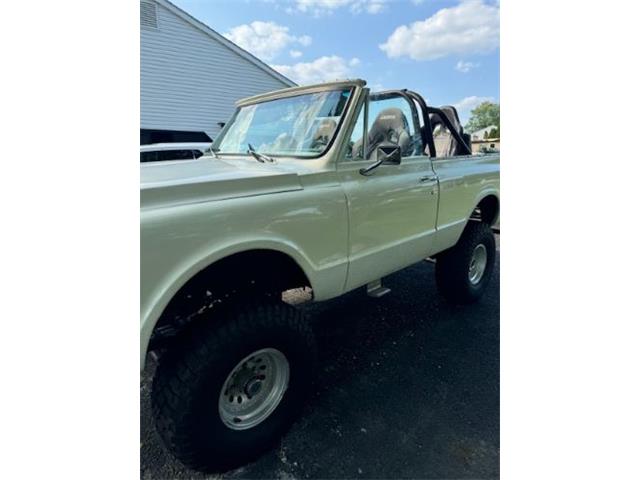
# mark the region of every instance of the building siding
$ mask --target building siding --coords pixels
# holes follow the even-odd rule
[[[221,129],[216,123],[228,121],[235,108],[235,101],[241,98],[290,86],[255,65],[200,29],[195,27],[160,4],[156,4],[157,12],[157,29],[141,24],[140,63],[140,96],[141,128],[148,129],[204,131],[213,139]]]

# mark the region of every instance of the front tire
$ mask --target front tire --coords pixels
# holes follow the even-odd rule
[[[456,304],[469,304],[478,301],[489,284],[494,268],[496,247],[495,246],[495,239],[490,227],[485,223],[470,221],[466,227],[459,241],[455,246],[439,255],[436,262],[436,283],[441,294],[449,301]]]
[[[216,318],[206,319],[188,331],[160,360],[152,388],[152,404],[157,430],[168,450],[185,465],[196,470],[222,472],[253,460],[273,446],[295,421],[310,387],[314,374],[317,351],[312,331],[300,312],[280,301],[230,309]]]

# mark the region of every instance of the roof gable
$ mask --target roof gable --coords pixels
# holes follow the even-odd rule
[[[220,43],[239,56],[253,64],[271,76],[282,82],[288,86],[297,86],[297,84],[288,78],[281,74],[259,59],[247,51],[243,49],[228,39],[175,5],[167,0],[153,0],[194,27]]]

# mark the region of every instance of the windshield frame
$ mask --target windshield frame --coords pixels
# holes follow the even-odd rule
[[[318,91],[316,88],[309,91],[296,92],[290,95],[283,96],[250,103],[243,103],[236,108],[233,115],[222,130],[215,139],[212,145],[214,149],[218,147],[236,119],[241,109],[252,105],[256,105],[286,99],[309,95],[316,93],[336,91],[336,92],[349,90],[349,97],[344,107],[332,137],[327,144],[322,152],[313,155],[285,154],[267,153],[268,156],[274,158],[288,158],[304,160],[312,160],[317,159],[327,154],[334,144],[343,127],[347,114],[351,108],[353,100],[356,95],[356,87],[352,85],[339,86],[335,85],[331,85]],[[250,156],[249,152],[215,152],[220,156]]]

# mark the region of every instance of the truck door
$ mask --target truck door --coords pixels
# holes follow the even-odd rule
[[[419,261],[432,253],[435,234],[438,203],[438,183],[429,157],[424,154],[425,150],[420,132],[418,115],[413,101],[400,91],[370,95],[361,106],[358,119],[353,128],[350,139],[338,163],[338,172],[347,198],[349,211],[349,270],[346,288],[352,289]],[[361,171],[372,165],[376,156],[376,149],[382,144],[399,146],[401,151],[400,164],[383,164],[368,172]]]

